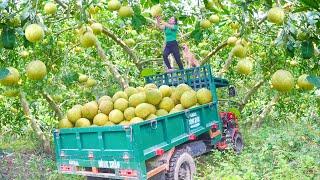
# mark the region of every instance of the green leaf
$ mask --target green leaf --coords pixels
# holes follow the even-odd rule
[[[147,23],[147,19],[146,21],[145,17],[140,14],[135,14],[132,18],[132,23],[133,29],[134,29],[139,32],[142,28],[144,24],[145,26]]]
[[[74,72],[71,72],[62,77],[62,80],[65,85],[68,86],[72,85],[73,83],[78,81],[79,76],[78,73]]]
[[[151,1],[153,5],[161,3],[160,2],[160,0],[151,0]]]
[[[196,27],[195,25],[195,30],[193,31],[192,32],[190,36],[192,38],[195,40],[196,44],[200,43],[203,39],[203,32],[200,27],[200,22],[197,22]]]
[[[320,77],[314,76],[308,76],[307,79],[310,83],[312,83],[315,87],[320,88]]]
[[[300,0],[303,5],[304,3],[304,5],[314,9],[319,10],[319,4],[320,4],[319,0]]]
[[[1,70],[0,68],[0,80],[4,79],[8,74],[9,76],[10,71],[6,68],[2,68]]]
[[[306,59],[310,59],[314,54],[314,48],[311,40],[307,40],[307,41],[302,42],[301,47],[302,58]]]
[[[3,47],[7,49],[13,49],[15,45],[16,41],[15,30],[10,28],[7,26],[6,25],[3,29],[1,36],[2,44],[3,42]]]
[[[153,75],[157,74],[156,70],[151,68],[146,68],[142,70],[140,74],[141,77],[144,77]]]
[[[235,114],[237,118],[240,118],[241,117],[241,113],[239,109],[234,107],[232,107],[230,108],[226,111],[231,112]]]
[[[288,41],[286,48],[287,55],[291,57],[294,57],[295,47],[294,46],[294,42],[290,41]]]

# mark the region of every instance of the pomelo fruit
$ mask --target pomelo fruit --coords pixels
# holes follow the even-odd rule
[[[125,119],[129,121],[133,118],[135,117],[135,108],[134,107],[130,107],[128,108],[124,111],[124,115]]]
[[[211,24],[211,22],[209,20],[205,19],[201,21],[200,24],[201,28],[205,29],[210,28]]]
[[[88,88],[93,87],[97,84],[97,81],[96,80],[92,78],[88,78],[85,85],[87,86],[85,87],[90,87]]]
[[[283,24],[285,16],[285,14],[282,8],[278,7],[275,7],[271,8],[268,12],[267,17],[268,21],[269,21],[278,25],[279,25]]]
[[[306,90],[312,90],[314,87],[314,85],[310,83],[307,79],[308,75],[306,74],[304,74],[300,76],[297,81],[297,84],[301,89]]]
[[[136,116],[141,118],[143,119],[150,115],[153,111],[153,109],[152,105],[151,105],[147,103],[141,103],[143,104],[139,104],[135,109],[135,114]]]
[[[121,98],[117,99],[114,103],[114,109],[117,109],[123,112],[124,112],[125,109],[127,109],[129,104],[127,100],[123,98]]]
[[[101,97],[100,97],[98,101],[99,106],[101,102],[102,101],[111,101],[112,103],[112,98],[109,96],[105,95]]]
[[[247,49],[243,46],[239,44],[237,44],[237,46],[236,44],[232,50],[233,54],[233,55],[237,57],[242,58],[246,57],[247,51]]]
[[[271,83],[274,89],[281,92],[288,92],[293,89],[294,85],[294,78],[290,72],[285,70],[278,70],[272,75],[271,79]]]
[[[101,100],[99,104],[99,108],[100,112],[101,112],[107,115],[113,110],[113,102],[110,100]]]
[[[238,39],[237,38],[237,37],[232,36],[228,38],[227,43],[229,45],[230,45],[234,46],[236,43]]]
[[[96,115],[93,120],[93,124],[97,125],[98,126],[102,126],[106,124],[109,119],[108,120],[108,116],[102,113],[100,113]]]
[[[122,6],[118,11],[118,15],[123,18],[132,17],[134,15],[134,11],[133,11],[132,7],[128,6]]]
[[[132,94],[134,95],[130,96],[129,100],[129,104],[131,107],[135,107],[140,104],[143,103],[147,102],[146,101],[146,96],[144,92],[140,92],[142,93]]]
[[[130,47],[133,47],[136,43],[134,39],[130,38],[125,40],[124,39],[125,44]]]
[[[27,40],[34,43],[35,42],[42,40],[44,36],[44,31],[42,27],[40,25],[36,24],[31,24],[27,26],[25,30],[25,36]]]
[[[26,67],[26,74],[29,79],[34,80],[43,80],[47,73],[46,65],[43,62],[39,60],[37,60],[30,62]]]
[[[124,116],[122,112],[120,111],[121,110],[116,109],[112,110],[109,114],[109,120],[114,123],[117,124],[124,120]]]
[[[5,68],[9,71],[9,74],[4,78],[0,80],[0,83],[5,86],[8,86],[17,85],[20,79],[20,75],[19,71],[15,68],[11,67],[7,67],[9,68]]]
[[[108,10],[112,11],[116,11],[120,9],[121,5],[121,3],[117,0],[110,0],[108,3]]]
[[[153,105],[157,105],[161,102],[162,98],[162,96],[161,92],[157,89],[149,89],[147,90],[146,91],[146,98],[147,102]]]
[[[116,124],[112,123],[114,122],[108,121],[102,126],[112,126]]]
[[[112,99],[114,103],[117,99],[121,98],[125,98],[124,99],[128,100],[128,97],[126,93],[122,91],[119,91],[115,93],[112,98]]]
[[[157,89],[158,88],[156,84],[150,83],[148,85],[147,83],[144,87],[144,90],[151,89],[149,88]]]
[[[197,101],[200,105],[205,104],[212,102],[212,95],[210,90],[206,88],[202,88],[198,90],[197,93]]]
[[[156,115],[160,117],[160,116],[164,116],[168,114],[168,111],[167,111],[163,109],[160,109],[156,111]]]
[[[91,126],[91,124],[89,120],[85,118],[80,118],[80,119],[76,121],[75,126],[76,127],[87,127]]]
[[[252,70],[253,66],[252,62],[250,60],[246,59],[243,59],[239,61],[236,67],[238,73],[246,75],[250,74]]]
[[[167,111],[168,112],[173,108],[174,108],[175,105],[173,100],[172,99],[168,97],[164,97],[160,103],[159,106],[160,109],[163,109]]]
[[[57,11],[57,5],[56,4],[51,2],[47,2],[44,7],[44,10],[46,14],[55,14]]]
[[[98,114],[98,104],[94,101],[90,101],[92,102],[89,102],[83,105],[81,110],[82,116],[83,117],[88,119],[91,120]]]
[[[88,32],[84,33],[81,37],[80,35],[80,43],[83,47],[88,48],[93,46],[96,45],[97,40],[95,35],[94,34],[90,32]]]
[[[70,122],[75,123],[76,123],[76,121],[82,117],[81,110],[81,108],[71,108],[71,109],[67,111],[67,118]]]
[[[59,123],[58,127],[61,129],[62,128],[73,128],[73,124],[67,119],[63,118],[65,119],[60,120]]]
[[[218,15],[212,15],[209,17],[209,21],[212,23],[217,23],[221,20],[220,19]]]
[[[197,103],[197,94],[194,90],[191,90],[184,92],[181,97],[180,101],[182,106],[187,109],[188,108],[192,107],[193,106]]]
[[[150,114],[147,118],[146,116],[146,120],[150,120],[155,119],[158,117],[154,114]]]
[[[129,87],[125,88],[124,92],[126,93],[129,98],[130,98],[131,95],[138,93],[137,89],[133,87]]]
[[[119,125],[126,126],[130,125],[132,123],[129,121],[121,121],[119,124]]]
[[[159,87],[159,91],[161,92],[163,98],[164,97],[170,97],[172,93],[172,89],[167,85],[163,85]]]
[[[90,24],[92,25],[90,26],[94,34],[97,35],[101,34],[101,33],[103,29],[103,28],[102,24],[98,23],[92,23],[94,24]]]
[[[131,119],[130,122],[131,124],[140,123],[138,122],[143,122],[144,120],[138,117],[135,117]]]
[[[83,74],[82,74],[80,75],[79,76],[78,81],[81,83],[83,83],[87,81],[88,80],[88,76]]]
[[[154,17],[160,16],[162,13],[162,9],[160,4],[158,4],[151,7],[151,15]]]

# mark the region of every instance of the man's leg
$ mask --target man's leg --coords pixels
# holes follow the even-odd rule
[[[168,69],[172,69],[172,68],[169,61],[168,57],[170,53],[170,50],[167,44],[163,52],[163,58],[164,62]]]
[[[172,50],[172,52],[175,59],[178,65],[180,70],[183,69],[183,65],[181,60],[180,55],[178,44],[177,42],[173,45]]]

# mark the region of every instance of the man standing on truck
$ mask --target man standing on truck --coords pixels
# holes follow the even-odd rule
[[[174,54],[173,55],[179,67],[179,69],[183,69],[183,65],[180,56],[179,48],[177,40],[178,27],[177,20],[175,17],[171,17],[168,22],[166,22],[162,21],[160,16],[157,16],[157,25],[160,29],[164,31],[165,35],[165,40],[166,42],[165,47],[163,52],[163,56],[164,62],[167,67],[168,71],[172,71],[172,67],[171,66],[168,58],[170,54]]]

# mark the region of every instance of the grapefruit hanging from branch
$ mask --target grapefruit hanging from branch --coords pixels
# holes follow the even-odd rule
[[[274,89],[281,92],[288,92],[293,89],[294,85],[294,78],[290,72],[285,70],[278,70],[272,75],[271,79],[271,83]]]
[[[267,16],[268,20],[269,21],[278,25],[279,25],[283,24],[285,16],[285,14],[282,8],[278,7],[274,7],[272,8],[268,11],[268,12]]]
[[[9,67],[5,69],[9,70],[9,74],[3,79],[0,80],[0,83],[5,86],[10,86],[17,85],[19,81],[20,77],[19,71],[15,68],[11,67]]]
[[[312,90],[314,87],[314,85],[310,83],[307,79],[308,75],[306,74],[304,74],[300,76],[297,81],[297,84],[301,89],[306,90]]]
[[[120,9],[121,5],[121,3],[117,0],[112,0],[108,2],[108,9],[111,11],[116,11]]]
[[[158,4],[151,7],[151,15],[154,17],[161,16],[162,12],[162,8],[161,8],[160,4]]]
[[[25,36],[27,40],[34,43],[35,42],[42,40],[44,36],[44,31],[42,27],[40,25],[36,24],[31,24],[27,26],[25,30]]]
[[[51,13],[51,15],[56,13],[57,11],[57,5],[56,4],[51,2],[47,2],[44,7],[44,9],[45,13],[50,15]]]
[[[31,62],[27,65],[26,70],[26,74],[29,79],[34,80],[40,80],[44,79],[45,75],[46,77],[47,71],[46,66],[43,62],[39,60],[36,60]]]
[[[133,11],[132,7],[128,6],[123,6],[119,9],[118,14],[119,16],[123,18],[132,17],[134,15],[134,11]]]

